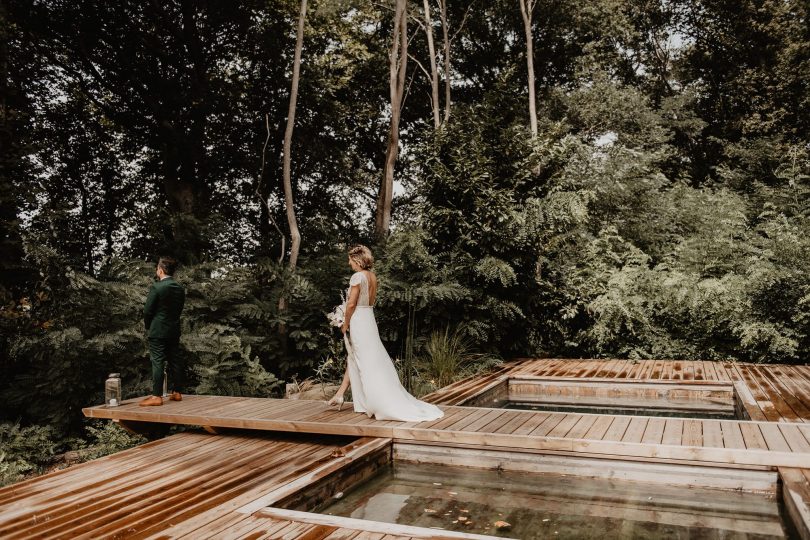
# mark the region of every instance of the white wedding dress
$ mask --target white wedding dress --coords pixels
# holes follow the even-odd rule
[[[357,272],[350,278],[350,286],[359,285],[360,292],[356,309],[351,317],[349,330],[344,338],[348,353],[348,368],[355,412],[362,412],[379,420],[393,420],[414,422],[434,420],[442,417],[444,413],[437,406],[418,400],[407,392],[400,382],[397,372],[380,338],[373,310],[373,306],[369,305],[369,285],[366,275],[362,272]]]

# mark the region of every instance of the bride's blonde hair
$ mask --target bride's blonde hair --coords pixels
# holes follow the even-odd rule
[[[357,245],[350,248],[348,253],[350,258],[360,266],[364,270],[369,270],[373,267],[374,259],[371,250],[367,247],[363,245]]]

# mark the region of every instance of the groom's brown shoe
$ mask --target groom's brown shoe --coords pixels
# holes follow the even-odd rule
[[[163,405],[163,401],[162,397],[158,396],[151,396],[139,402],[139,406],[159,406]]]
[[[182,396],[180,392],[173,391],[170,395],[169,399],[172,401],[182,401]]]

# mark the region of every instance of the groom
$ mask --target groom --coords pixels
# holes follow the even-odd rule
[[[185,302],[185,289],[172,278],[179,263],[175,258],[164,256],[159,259],[156,270],[156,283],[150,288],[144,308],[144,321],[147,332],[152,369],[152,395],[141,401],[139,406],[160,406],[164,403],[162,398],[164,377],[164,367],[168,366],[170,376],[169,381],[172,389],[169,399],[175,401],[182,401],[181,392],[185,378],[185,366],[178,355],[180,334],[180,316]]]

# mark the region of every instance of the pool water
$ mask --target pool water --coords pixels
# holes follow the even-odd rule
[[[690,488],[557,475],[545,475],[418,464],[396,463],[318,511],[324,514],[486,535],[525,539],[561,538],[566,539],[772,539],[788,537],[776,500],[773,496],[695,488]],[[509,529],[499,530],[495,524],[500,521],[510,524]]]
[[[562,405],[547,403],[506,401],[499,404],[499,408],[514,410],[525,410],[543,412],[569,412],[587,414],[620,415],[665,417],[705,419],[735,419],[736,417],[733,411],[728,412],[691,410],[681,409],[677,410],[645,407],[605,407]]]

